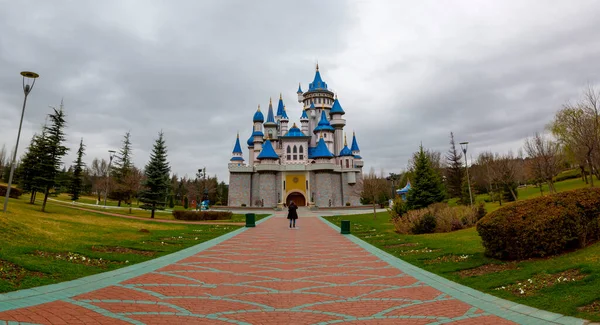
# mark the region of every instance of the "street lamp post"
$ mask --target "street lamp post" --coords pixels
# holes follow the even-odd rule
[[[21,74],[23,78],[22,85],[23,83],[24,98],[21,117],[18,132],[15,148],[13,153],[11,167],[8,184],[7,186],[6,195],[4,203],[3,212],[6,213],[9,199],[12,182],[15,168],[17,151],[18,147],[24,114],[26,106],[27,97],[33,88],[36,80],[39,76],[37,73],[27,71],[23,71]],[[31,84],[28,83],[31,82]]]
[[[109,162],[107,170],[107,176],[105,192],[104,201],[104,206],[106,209],[107,199],[107,195],[109,187],[110,173],[111,164],[116,152],[115,150],[108,150],[109,154]]]
[[[467,150],[469,142],[461,142],[460,145],[462,150],[464,154],[466,171],[467,181],[468,179],[468,187],[470,199],[470,203],[472,207],[473,204],[473,201],[471,189],[469,173],[467,158]]]

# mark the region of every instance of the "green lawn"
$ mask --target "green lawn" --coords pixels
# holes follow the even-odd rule
[[[50,203],[47,214],[40,212],[40,204],[30,205],[24,195],[20,200],[11,199],[8,213],[0,215],[0,292],[5,292],[69,280],[122,267],[165,255],[219,236],[241,227],[230,225],[199,225],[169,224],[126,219],[76,210]]]
[[[600,300],[600,242],[588,247],[577,251],[545,259],[532,259],[515,262],[505,262],[485,257],[481,240],[475,228],[466,229],[449,233],[418,235],[403,235],[395,233],[388,213],[383,212],[377,214],[377,220],[373,220],[373,214],[325,217],[331,222],[339,226],[342,219],[351,221],[352,233],[363,240],[414,265],[459,283],[502,298],[545,310],[596,321],[600,321],[600,311],[598,307],[582,310],[577,309]],[[558,191],[580,188],[586,184],[578,179],[571,179],[556,184]],[[519,198],[527,198],[539,196],[539,188],[524,188],[519,191]],[[567,281],[557,281],[560,276],[570,279]]]

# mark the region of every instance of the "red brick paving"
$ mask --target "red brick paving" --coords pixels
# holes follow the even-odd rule
[[[149,324],[313,324],[344,319],[343,324],[387,325],[394,324],[426,324],[449,318],[471,315],[468,319],[452,321],[446,324],[515,324],[478,310],[474,312],[470,305],[450,297],[389,265],[339,234],[316,218],[300,217],[299,229],[289,229],[284,218],[273,218],[216,246],[150,273],[127,280],[121,283],[74,297],[82,306],[64,300],[0,313],[0,321],[17,321],[44,324],[128,324],[114,316]],[[424,316],[429,318],[405,319],[410,316]],[[169,314],[143,314],[166,312]]]

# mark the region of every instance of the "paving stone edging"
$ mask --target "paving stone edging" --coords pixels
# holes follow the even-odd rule
[[[199,244],[167,255],[129,266],[110,271],[89,276],[74,280],[0,294],[0,312],[21,308],[28,307],[40,304],[65,299],[99,289],[116,284],[134,277],[151,272],[183,259],[191,256],[225,241],[245,231],[250,228],[243,227],[241,228]],[[256,221],[256,226],[274,216],[274,214]]]
[[[417,267],[378,248],[355,236],[351,235],[343,235],[353,242],[384,261],[432,287],[487,312],[518,323],[527,325],[548,324],[575,325],[596,324],[585,320],[542,310],[513,302],[487,294],[449,280],[437,275]],[[340,228],[330,222],[319,216],[320,220],[339,232]]]

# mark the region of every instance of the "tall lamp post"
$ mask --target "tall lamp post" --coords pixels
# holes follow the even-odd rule
[[[15,168],[17,151],[18,147],[24,114],[26,106],[27,97],[33,88],[36,80],[39,76],[36,72],[22,71],[24,72],[19,73],[23,76],[22,81],[24,94],[24,98],[21,117],[18,132],[15,148],[13,153],[11,166],[4,204],[3,211],[6,214],[9,199],[12,182]]]
[[[107,199],[107,195],[109,187],[110,173],[111,164],[116,152],[115,150],[108,150],[109,154],[109,162],[107,170],[107,176],[105,192],[104,201],[104,206],[106,209]]]
[[[470,180],[469,173],[467,158],[467,150],[469,142],[461,142],[460,145],[462,150],[464,154],[466,171],[467,181],[468,179],[468,189],[469,191],[470,201],[471,207],[473,204],[473,200],[471,190]]]

